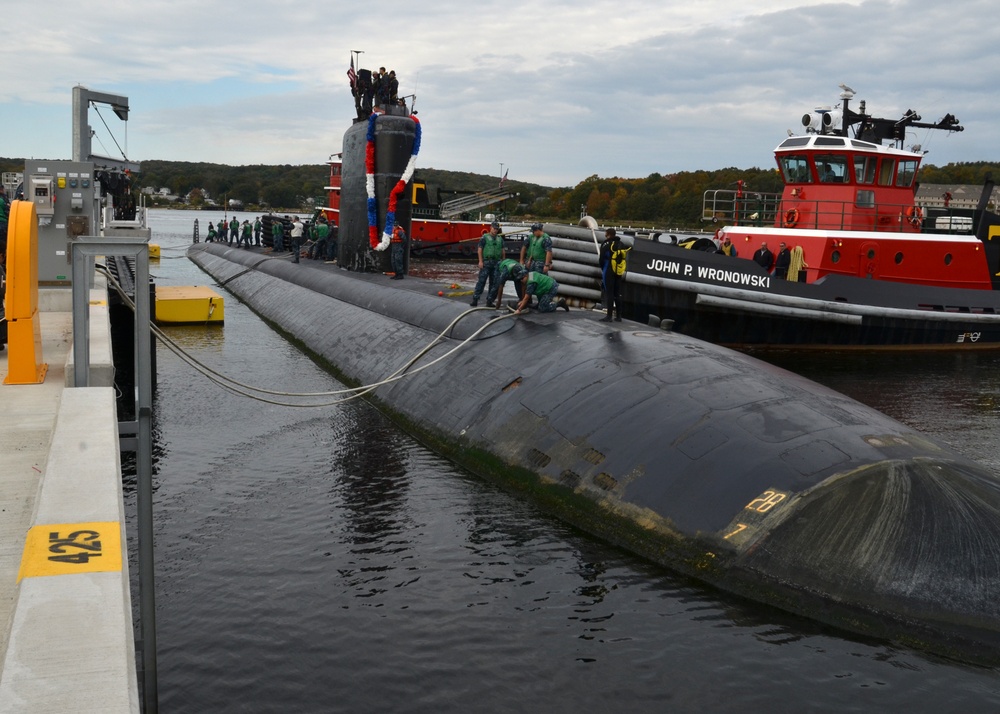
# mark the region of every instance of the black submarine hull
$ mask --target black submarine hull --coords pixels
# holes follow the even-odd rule
[[[545,508],[585,530],[643,556],[731,592],[857,632],[879,636],[969,660],[993,662],[1000,658],[1000,481],[984,468],[888,417],[824,387],[743,354],[683,336],[628,323],[607,325],[585,311],[499,319],[445,361],[378,389],[370,399],[406,429],[466,468],[527,494]],[[324,360],[348,383],[369,384],[385,379],[445,331],[447,336],[423,355],[410,371],[439,357],[487,323],[494,315],[436,295],[437,286],[415,278],[389,284],[384,276],[346,272],[329,266],[296,265],[219,245],[198,244],[189,253],[192,259],[264,318]]]

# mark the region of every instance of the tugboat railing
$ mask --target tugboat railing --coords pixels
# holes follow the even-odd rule
[[[713,223],[726,222],[733,225],[752,226],[773,226],[780,207],[781,193],[764,193],[722,189],[704,191],[703,200],[702,219]]]
[[[705,191],[703,198],[702,220],[735,226],[749,226],[815,230],[872,231],[891,233],[948,233],[973,234],[973,222],[968,209],[925,209],[915,204],[881,203],[872,202],[863,204],[851,201],[783,199],[781,194],[767,194],[726,189]]]

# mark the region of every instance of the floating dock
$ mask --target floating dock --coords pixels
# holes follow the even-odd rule
[[[222,324],[224,320],[224,299],[212,289],[204,286],[156,286],[155,319],[158,324]]]

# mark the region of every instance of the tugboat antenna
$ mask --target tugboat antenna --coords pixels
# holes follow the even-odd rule
[[[937,129],[953,132],[960,132],[964,130],[955,116],[947,113],[940,121],[933,123],[921,122],[921,116],[912,109],[907,109],[899,120],[876,118],[866,113],[866,104],[864,100],[860,101],[859,111],[855,112],[849,108],[850,101],[855,94],[854,90],[844,84],[840,84],[842,93],[839,97],[843,100],[842,123],[840,135],[849,136],[850,127],[857,125],[854,134],[855,138],[876,143],[888,141],[902,149],[908,127],[917,128]]]

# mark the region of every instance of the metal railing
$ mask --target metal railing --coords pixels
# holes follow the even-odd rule
[[[726,189],[705,191],[703,198],[702,220],[715,222],[726,222],[734,225],[757,226],[765,226],[774,225],[775,218],[780,210],[781,194],[773,193],[760,193]]]
[[[966,209],[937,209],[929,210],[914,204],[882,203],[871,202],[866,204],[851,201],[805,200],[783,201],[780,194],[741,192],[727,189],[706,191],[703,197],[702,220],[737,226],[781,227],[802,229],[893,232],[910,232],[971,234],[975,230],[972,212]]]
[[[514,196],[514,192],[504,188],[497,188],[453,199],[440,204],[440,217],[446,219],[456,217],[463,213],[490,205],[507,199]]]

